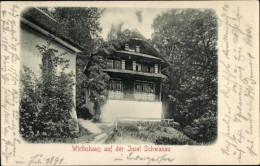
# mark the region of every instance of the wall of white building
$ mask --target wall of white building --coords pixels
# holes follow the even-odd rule
[[[104,122],[115,122],[117,118],[156,118],[160,119],[162,116],[162,102],[152,102],[134,101],[114,100],[108,100],[106,104],[105,105],[101,107],[101,121]]]

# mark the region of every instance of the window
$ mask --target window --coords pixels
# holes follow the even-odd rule
[[[154,84],[152,83],[148,83],[148,93],[154,93]]]
[[[117,60],[114,60],[114,64],[113,65],[114,69],[121,69],[121,61]]]
[[[148,66],[146,64],[142,64],[142,70],[140,71],[144,72],[148,72]]]
[[[141,71],[141,64],[137,63],[136,64],[136,71]]]
[[[140,93],[141,91],[141,83],[137,82],[135,84],[135,91],[136,93]]]
[[[150,73],[154,73],[154,67],[150,65],[146,64],[142,64],[142,70],[140,71]]]
[[[125,70],[133,70],[133,62],[131,61],[125,61]]]
[[[135,82],[135,93],[152,93],[156,92],[154,90],[154,83],[148,82]]]
[[[146,92],[146,84],[145,83],[141,83],[141,92],[144,93]]]
[[[112,80],[110,80],[109,85],[109,90],[113,90],[113,84]]]
[[[152,66],[148,66],[148,72],[150,73],[154,73],[154,67]]]
[[[107,60],[107,68],[112,69],[113,69],[113,60],[109,60],[111,59]]]
[[[109,85],[109,90],[114,91],[122,91],[122,82],[119,80],[110,80]]]

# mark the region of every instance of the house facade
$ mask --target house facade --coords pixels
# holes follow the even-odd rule
[[[165,60],[148,42],[138,31],[132,31],[131,38],[127,41],[107,59],[107,68],[103,70],[110,76],[108,99],[105,105],[101,107],[101,120],[104,122],[113,122],[120,118],[136,118],[160,120],[162,117],[161,86],[162,79],[166,77],[161,72],[162,68],[166,67],[167,64]]]
[[[56,50],[60,53],[67,53],[63,55],[63,59],[69,60],[69,68],[65,71],[68,73],[73,72],[75,75],[73,79],[76,83],[76,56],[77,52],[80,52],[79,48],[65,36],[67,35],[61,31],[61,25],[52,18],[38,8],[28,8],[23,11],[21,16],[20,35],[21,54],[20,60],[21,58],[20,65],[20,71],[22,71],[22,67],[25,66],[32,70],[36,76],[36,77],[40,77],[42,75],[42,71],[39,65],[43,63],[43,56],[36,47],[37,45],[42,46],[44,45],[47,46],[47,42],[50,40],[50,36],[56,36],[52,40],[49,50]],[[71,112],[72,119],[77,120],[77,116],[75,106]],[[76,87],[74,84],[73,89],[73,95],[72,97],[75,104],[76,101]],[[73,130],[76,132],[79,130],[77,125]],[[62,67],[58,66],[58,69]]]

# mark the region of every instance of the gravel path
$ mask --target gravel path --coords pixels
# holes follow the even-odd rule
[[[99,127],[98,124],[91,122],[93,121],[87,120],[86,120],[79,118],[78,121],[78,123],[82,125],[82,127],[83,127],[89,131],[94,134],[97,134],[102,132]]]
[[[102,134],[96,136],[94,140],[89,143],[98,144],[104,144],[106,139],[107,139],[108,135],[106,133],[102,133]]]
[[[108,134],[114,127],[114,125],[113,124],[101,123],[93,123],[93,122],[89,120],[85,120],[80,118],[79,117],[78,122],[80,125],[92,133],[92,136],[94,136],[94,140],[89,142],[91,144],[104,144],[106,139],[108,138]],[[83,137],[82,137],[83,139],[85,138]],[[89,137],[88,135],[87,138]]]

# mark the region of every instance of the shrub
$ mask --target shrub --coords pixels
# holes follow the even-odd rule
[[[39,135],[39,125],[38,115],[42,106],[40,103],[41,103],[41,95],[40,84],[33,72],[28,68],[24,66],[24,73],[22,73],[21,79],[22,85],[24,85],[20,103],[20,132],[25,139],[27,140],[34,137],[38,133]],[[47,134],[43,132],[42,135],[43,135]]]
[[[134,132],[138,132],[138,128],[137,124],[133,123],[121,123],[120,128],[122,131]]]
[[[74,136],[71,131],[77,127],[77,123],[73,120],[70,113],[74,106],[73,97],[73,84],[74,86],[73,77],[73,73],[65,73],[65,70],[69,67],[68,63],[69,61],[61,57],[65,54],[54,55],[58,51],[49,49],[45,46],[37,46],[43,57],[43,64],[39,66],[42,70],[42,74],[38,79],[34,74],[27,66],[23,66],[23,71],[21,77],[21,81],[22,85],[21,90],[20,113],[20,132],[22,136],[25,140],[32,141],[36,141],[45,139],[50,138],[58,139],[63,138],[65,139]],[[62,66],[61,70],[59,73],[57,67]]]

